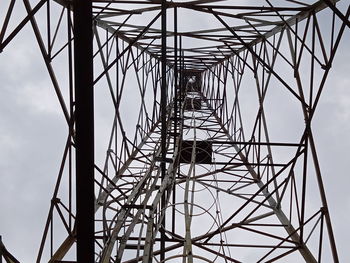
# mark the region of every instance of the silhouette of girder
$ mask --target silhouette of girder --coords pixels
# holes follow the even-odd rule
[[[164,1],[118,0],[56,0],[24,1],[6,0],[8,9],[0,15],[0,52],[4,51],[27,24],[31,25],[68,127],[67,140],[36,262],[180,262],[322,262],[339,262],[333,231],[311,124],[340,42],[345,30],[349,30],[350,4],[345,0],[279,1],[265,0],[239,1],[201,0],[168,2]],[[109,136],[99,120],[111,121]]]

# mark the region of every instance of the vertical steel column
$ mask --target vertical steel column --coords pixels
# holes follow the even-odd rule
[[[119,63],[121,62],[117,61],[116,66],[116,83],[115,81],[116,89],[115,88],[116,103],[117,107],[115,109],[115,115],[114,124],[115,134],[114,132],[115,140],[115,146],[114,144],[115,150],[115,160],[114,158],[115,164],[115,171],[116,175],[118,171],[118,167],[117,165],[119,161],[118,158],[118,120],[117,118],[119,110],[119,86],[120,80],[119,82],[120,75],[119,70],[120,72]],[[118,57],[120,53],[119,46],[119,40],[118,36],[115,36],[116,48],[116,57]]]
[[[166,14],[167,5],[166,0],[162,0],[161,8],[162,12],[161,19],[161,31],[162,29],[161,37],[162,35],[161,44],[161,49],[162,53],[161,58],[161,72],[162,76],[161,87],[161,176],[164,180],[166,173],[166,144],[167,140],[166,113],[167,96],[166,69],[166,64],[167,56],[166,52],[167,46],[166,36],[167,38],[166,25],[167,21]],[[165,232],[166,216],[164,210],[166,206],[166,190],[161,199],[161,213],[163,216],[162,223],[162,227],[160,230],[161,238],[160,247],[161,251],[160,258],[163,262],[165,258],[165,241],[166,237]]]
[[[94,262],[94,124],[93,91],[93,42],[92,19],[92,0],[74,0],[74,63],[75,85],[75,103],[76,153],[76,219],[77,241],[77,263],[93,263]]]
[[[177,50],[178,43],[177,38],[178,40],[177,33],[177,7],[174,7],[174,83],[175,81],[174,90],[174,147],[176,143],[177,131],[178,122],[177,124],[178,118],[178,60],[178,48]]]
[[[4,262],[2,261],[3,255],[3,247],[2,248],[1,246],[3,246],[2,242],[2,236],[0,235],[0,262],[0,263]]]
[[[179,50],[180,56],[180,82],[179,80],[180,88],[180,105],[182,105],[183,95],[183,59],[182,42],[182,37],[180,33],[179,40],[179,46],[180,52]]]
[[[177,22],[177,7],[174,7],[174,84],[174,136],[174,152],[175,150],[177,137],[178,135],[178,102],[178,70],[178,49]],[[175,206],[174,204],[172,207],[172,232],[175,233],[175,215],[176,213]],[[176,202],[176,186],[174,183],[172,193],[172,200],[173,204],[177,203]],[[176,166],[175,168],[175,174],[176,172]]]

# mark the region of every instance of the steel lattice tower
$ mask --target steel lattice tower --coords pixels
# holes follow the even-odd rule
[[[0,19],[0,51],[6,52],[6,48],[27,23],[31,25],[67,124],[68,134],[60,168],[36,262],[77,262],[81,263],[136,262],[339,262],[337,251],[312,129],[312,121],[344,31],[349,30],[350,4],[345,0],[274,1],[270,0],[235,1],[201,0],[197,1],[109,0],[58,0],[22,1],[8,0],[6,10]],[[20,5],[27,13],[19,23],[10,23]],[[96,124],[100,117],[110,121],[109,135]],[[10,252],[1,247],[5,262],[17,262]],[[97,113],[102,106],[108,114]],[[95,149],[105,147],[104,153]]]

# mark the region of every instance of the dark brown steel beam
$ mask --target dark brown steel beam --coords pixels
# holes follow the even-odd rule
[[[74,54],[75,94],[76,120],[75,118],[76,136],[76,218],[77,240],[77,263],[94,263],[94,207],[95,203],[94,196],[94,111],[93,88],[93,44],[92,17],[92,0],[74,0],[74,47]]]
[[[161,177],[164,181],[166,174],[166,156],[167,146],[166,148],[167,140],[167,114],[166,110],[167,106],[167,70],[166,68],[167,58],[167,5],[166,0],[162,0],[161,9],[161,36],[162,34],[161,43],[162,47],[161,48],[162,53],[161,54],[161,109]],[[166,197],[164,192],[161,198],[161,203],[162,213],[164,213],[162,220],[162,225],[160,231],[161,236],[160,249],[161,249],[160,260],[163,261],[165,260],[165,245],[166,237],[165,230],[166,218],[165,214],[166,202]]]

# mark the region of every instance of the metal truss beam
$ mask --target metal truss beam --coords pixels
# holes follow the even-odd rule
[[[68,127],[67,139],[36,263],[80,262],[119,263],[183,261],[188,262],[245,262],[248,257],[255,262],[308,262],[339,261],[314,135],[312,121],[341,40],[349,26],[350,7],[345,0],[292,1],[286,0],[239,3],[232,0],[200,0],[183,2],[128,0],[38,0],[32,9],[30,0],[19,2],[8,0],[8,9],[0,15],[0,51],[4,52],[26,25],[30,23]],[[282,100],[300,114],[302,125],[296,125],[292,140],[276,140],[276,130],[285,122],[292,125],[292,120],[271,121],[270,116],[280,111]],[[0,243],[1,253],[7,262],[18,262]],[[14,21],[19,3],[23,5],[26,14]],[[193,14],[193,25],[182,21],[185,14]],[[112,128],[107,135],[103,124],[107,119]],[[325,30],[321,16],[331,27]]]

